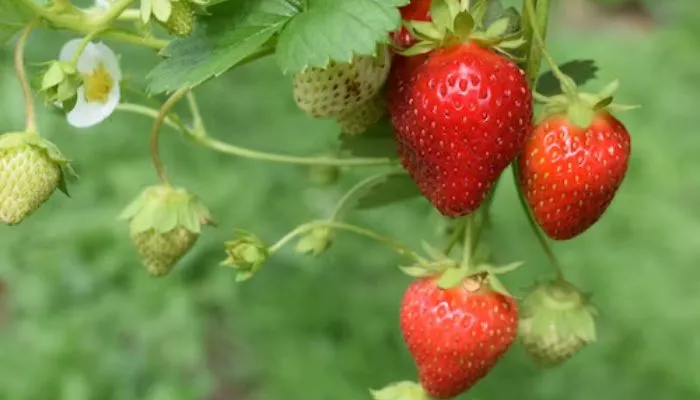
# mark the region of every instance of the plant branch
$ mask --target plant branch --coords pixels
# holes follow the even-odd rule
[[[550,0],[537,0],[537,10],[535,10],[535,0],[524,0],[523,24],[527,23],[531,33],[530,42],[534,36],[536,43],[531,42],[528,48],[526,73],[534,90],[539,72],[541,56],[544,55],[552,68],[553,72],[557,71],[561,72],[558,68],[556,64],[546,52],[544,40],[544,36],[547,30]],[[538,225],[527,202],[519,184],[519,167],[517,162],[511,163],[513,179],[521,206],[527,218],[529,225],[554,269],[558,279],[564,280],[563,270],[551,247],[547,238]],[[538,97],[536,93],[534,97]]]
[[[24,64],[24,52],[28,38],[32,30],[38,21],[35,19],[27,24],[22,31],[15,48],[14,57],[14,65],[17,77],[19,81],[23,95],[25,104],[25,131],[37,134],[36,115],[31,88],[30,87]]]
[[[465,234],[466,224],[466,219],[463,218],[458,220],[454,227],[454,230],[451,235],[443,251],[444,254],[449,257],[450,254],[454,247],[459,241],[461,236]]]
[[[155,109],[145,106],[137,104],[131,103],[122,103],[117,106],[116,110],[128,112],[150,117],[154,119],[157,118],[159,111]],[[168,114],[163,121],[164,124],[174,129],[182,132],[186,132],[188,128],[183,124],[179,120],[179,118],[175,118],[169,115]]]
[[[530,227],[537,238],[542,248],[555,271],[557,278],[561,280],[564,280],[563,270],[547,239],[535,220],[531,210],[521,190],[517,190],[519,201],[528,220]],[[515,162],[512,166],[514,182],[518,188],[518,184],[519,180],[519,168]]]
[[[214,150],[231,155],[263,161],[291,164],[304,165],[314,165],[345,166],[350,167],[390,165],[395,162],[389,158],[343,158],[321,157],[307,157],[276,154],[257,151],[244,148],[230,144],[208,137],[193,137],[199,143]]]
[[[150,142],[150,153],[157,173],[161,181],[166,185],[170,185],[170,184],[160,157],[159,148],[159,135],[161,128],[161,126],[169,112],[174,107],[176,103],[184,97],[189,89],[180,89],[172,94],[162,105],[156,117],[151,131]]]
[[[555,76],[561,83],[566,92],[570,93],[575,91],[575,83],[561,71],[556,63],[547,51],[545,41],[547,30],[550,5],[550,0],[537,0],[537,7],[535,7],[535,0],[524,0],[524,11],[528,16],[533,40],[530,44],[526,73],[533,89],[536,87],[542,56],[546,60]]]
[[[108,29],[99,33],[98,36],[111,40],[133,44],[157,50],[161,50],[169,44],[168,40],[151,37],[140,36],[127,30],[119,29]]]
[[[340,199],[329,219],[331,221],[337,220],[341,219],[343,213],[354,196],[366,188],[370,187],[390,176],[401,172],[399,171],[392,170],[390,171],[385,171],[368,177],[360,181],[356,184]]]
[[[315,228],[324,227],[352,232],[359,235],[372,239],[385,245],[393,250],[398,254],[412,259],[422,264],[427,261],[408,247],[392,239],[366,228],[346,223],[333,221],[321,220],[319,221],[313,221],[299,226],[287,234],[269,248],[270,255],[277,252],[286,244],[295,238]]]

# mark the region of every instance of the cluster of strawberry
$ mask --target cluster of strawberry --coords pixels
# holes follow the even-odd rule
[[[524,44],[523,38],[508,30],[507,19],[484,26],[484,9],[460,9],[462,2],[415,0],[400,10],[406,26],[391,36],[398,50],[392,53],[390,67],[385,59],[386,49],[380,51],[381,57],[359,57],[347,64],[334,64],[323,70],[312,69],[295,76],[295,96],[298,104],[313,116],[335,118],[344,128],[350,120],[354,129],[343,132],[358,134],[387,113],[393,125],[397,151],[402,165],[427,200],[445,217],[453,218],[473,215],[484,203],[500,176],[509,165],[515,169],[517,182],[537,224],[551,239],[562,240],[573,238],[590,228],[609,206],[626,173],[630,151],[630,137],[624,126],[611,114],[613,85],[597,95],[579,93],[573,80],[557,70],[563,93],[552,97],[536,96],[545,105],[540,119],[533,121],[533,91],[525,73],[508,53]],[[484,377],[507,351],[520,331],[526,349],[542,366],[562,363],[595,337],[593,310],[584,294],[563,279],[539,285],[525,299],[521,311],[512,297],[493,287],[494,275],[482,272],[463,275],[454,285],[441,285],[439,275],[433,274],[415,280],[405,293],[399,319],[404,338],[419,370],[419,390],[406,381],[374,393],[376,400],[442,398],[458,396]]]

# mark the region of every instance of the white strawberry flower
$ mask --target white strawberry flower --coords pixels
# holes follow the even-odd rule
[[[116,108],[120,100],[120,83],[122,76],[117,55],[103,43],[95,43],[89,42],[78,57],[75,67],[83,82],[78,88],[75,106],[67,113],[67,119],[70,124],[79,128],[86,128],[97,124],[109,117]],[[65,44],[61,50],[59,56],[60,61],[69,62],[79,50],[83,39],[73,39]]]

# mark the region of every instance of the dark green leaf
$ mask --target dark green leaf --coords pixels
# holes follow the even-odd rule
[[[356,209],[360,210],[381,207],[420,196],[418,188],[408,174],[403,173],[390,175],[384,181],[375,185],[363,196],[358,199]]]
[[[378,42],[387,43],[389,33],[401,27],[401,19],[397,7],[407,4],[408,0],[306,0],[304,10],[292,18],[280,35],[277,48],[278,62],[284,73],[292,73],[301,71],[308,67],[325,67],[332,60],[342,62],[350,61],[354,55],[373,55],[376,51]]]
[[[271,39],[284,25],[296,10],[288,0],[264,0],[258,1],[246,0],[242,2],[232,1],[219,4],[208,9],[211,14],[201,18],[191,36],[175,40],[161,52],[167,58],[158,64],[149,74],[149,89],[150,93],[171,92],[184,87],[192,87],[221,74],[250,57],[272,51]]]
[[[559,66],[563,73],[569,76],[575,81],[576,85],[581,86],[590,80],[595,78],[598,68],[593,60],[573,60]],[[540,75],[537,86],[537,92],[544,95],[549,96],[560,94],[561,90],[559,82],[550,70]]]

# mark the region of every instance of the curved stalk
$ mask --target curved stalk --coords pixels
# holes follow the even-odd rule
[[[159,134],[163,123],[167,115],[177,102],[183,98],[189,89],[180,89],[172,94],[163,104],[156,116],[151,132],[150,141],[150,153],[157,173],[160,179],[164,184],[169,186],[170,184],[160,157],[159,148]]]
[[[324,227],[340,230],[348,231],[374,240],[381,243],[395,251],[398,254],[412,259],[417,262],[422,263],[427,261],[408,247],[388,237],[382,235],[369,229],[354,225],[335,221],[319,220],[321,221],[314,221],[298,226],[279,240],[269,248],[270,255],[277,252],[286,244],[295,238],[315,228]]]
[[[366,178],[360,181],[347,191],[343,197],[339,201],[329,219],[331,221],[340,219],[347,206],[356,194],[364,189],[373,185],[378,182],[380,182],[389,176],[399,173],[399,171],[385,171]]]
[[[519,177],[518,167],[516,163],[513,163],[513,175],[515,184],[519,188],[517,190],[519,201],[528,220],[531,229],[537,238],[542,248],[555,271],[557,278],[561,280],[564,280],[563,270],[547,239],[535,220],[531,210],[523,194],[518,185]]]
[[[395,161],[389,158],[347,158],[315,157],[309,157],[274,154],[252,150],[240,147],[217,140],[210,137],[195,137],[194,139],[199,143],[212,149],[220,152],[236,156],[264,161],[280,163],[303,165],[317,165],[359,167],[362,166],[378,166],[391,164]]]
[[[14,65],[17,77],[19,81],[23,95],[25,104],[25,131],[37,134],[36,115],[32,94],[24,64],[24,52],[28,38],[32,30],[38,21],[34,20],[25,26],[19,38],[15,48],[14,57]]]

